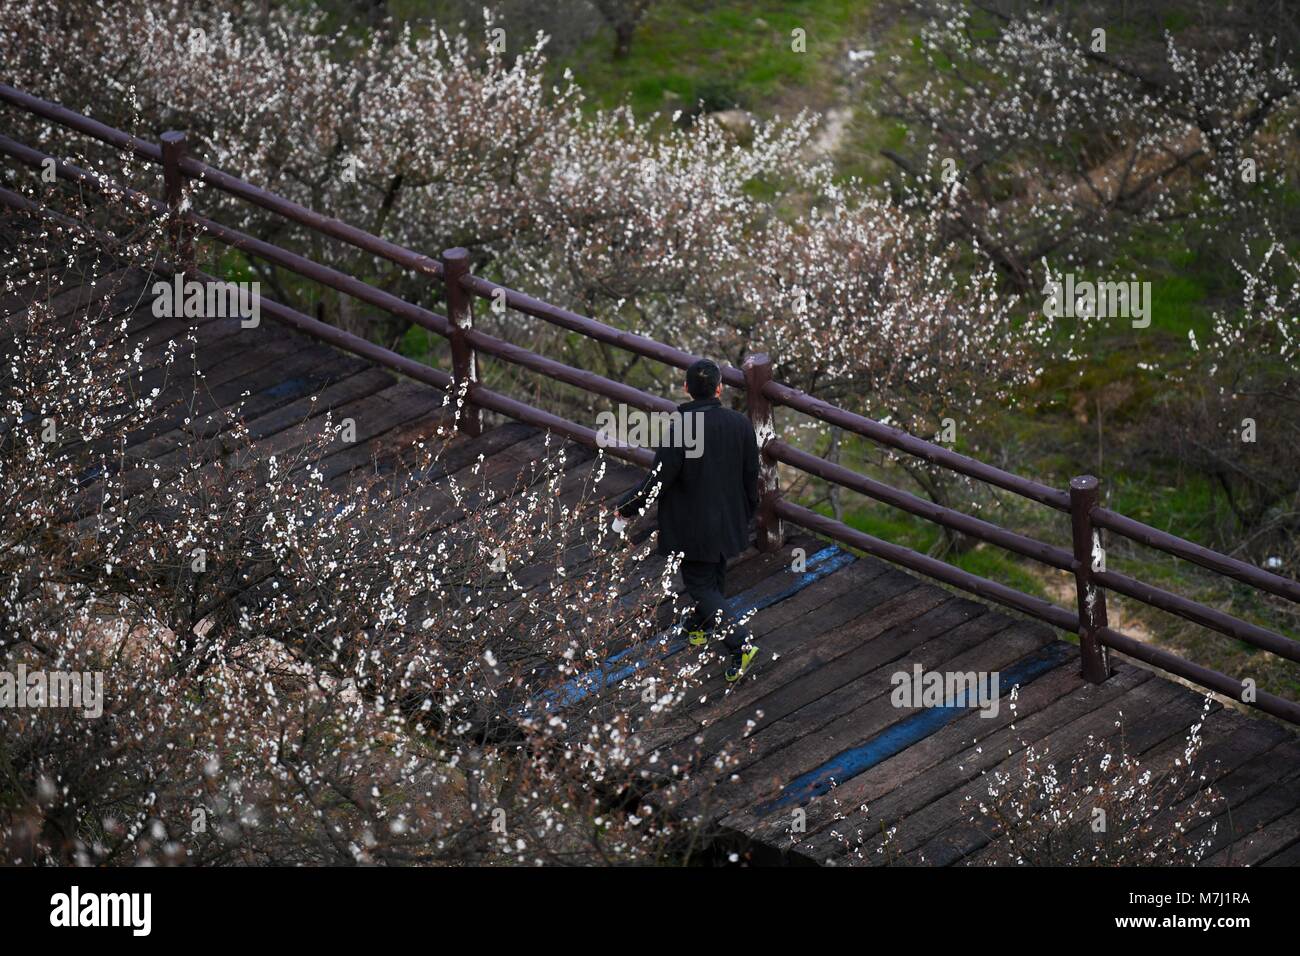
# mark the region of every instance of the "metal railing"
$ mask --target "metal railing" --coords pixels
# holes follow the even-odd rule
[[[760,504],[757,517],[756,545],[767,552],[781,547],[783,520],[1078,635],[1083,676],[1094,683],[1109,677],[1108,647],[1299,725],[1300,705],[1112,630],[1107,623],[1106,593],[1109,589],[1290,660],[1300,661],[1299,641],[1105,568],[1104,530],[1188,561],[1259,590],[1300,603],[1300,584],[1101,507],[1098,478],[1077,476],[1066,491],[1011,473],[828,403],[773,379],[770,356],[750,354],[741,368],[723,366],[723,382],[743,391],[761,448]],[[153,200],[64,161],[55,160],[56,175],[89,188],[117,190],[167,218],[176,263],[192,271],[195,231],[435,332],[450,341],[451,373],[429,367],[263,297],[262,309],[275,320],[416,379],[452,391],[458,400],[457,427],[466,435],[479,435],[484,408],[594,447],[601,445],[594,430],[484,387],[477,374],[478,356],[487,355],[589,392],[648,411],[672,411],[674,402],[586,370],[574,368],[473,328],[473,300],[492,299],[522,313],[605,344],[682,370],[698,359],[692,354],[570,311],[472,274],[466,249],[447,249],[435,260],[242,181],[191,156],[184,133],[166,132],[157,145],[1,83],[1,101],[163,166],[164,201]],[[799,449],[778,438],[773,412],[781,406],[1071,516],[1070,549],[1052,545],[916,496]],[[1074,611],[861,531],[782,498],[778,477],[780,464],[1074,576],[1076,603]],[[449,315],[434,313],[327,266],[194,213],[185,206],[186,182],[193,179],[444,284]],[[0,135],[0,152],[35,168],[53,157]],[[650,450],[617,445],[604,448],[609,454],[646,468],[654,458]],[[0,203],[27,210],[31,202],[8,190],[0,190]]]

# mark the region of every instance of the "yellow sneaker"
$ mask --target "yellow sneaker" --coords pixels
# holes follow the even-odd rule
[[[741,679],[747,672],[759,652],[758,645],[747,644],[742,646],[741,652],[733,658],[733,661],[724,674],[726,682],[733,683]]]

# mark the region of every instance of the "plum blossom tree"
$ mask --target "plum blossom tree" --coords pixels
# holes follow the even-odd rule
[[[1162,48],[1140,40],[1121,45],[1128,11],[1113,4],[1081,4],[1039,11],[1008,3],[927,2],[919,42],[927,79],[914,89],[893,78],[901,57],[873,65],[889,94],[881,114],[906,125],[909,139],[904,150],[887,150],[915,201],[946,209],[953,229],[982,252],[1023,292],[1036,292],[1044,284],[1040,266],[1049,257],[1060,269],[1104,262],[1110,244],[1145,225],[1183,222],[1258,227],[1269,222],[1278,185],[1286,180],[1287,146],[1300,122],[1300,79],[1294,69],[1295,36],[1260,4],[1247,4],[1227,15],[1215,4],[1216,23],[1179,42],[1166,32]]]
[[[991,295],[982,264],[968,283],[942,219],[913,212],[805,157],[817,120],[810,114],[762,125],[745,147],[712,122],[660,132],[636,121],[627,109],[591,110],[568,78],[549,80],[542,38],[505,56],[488,35],[404,31],[395,38],[326,35],[319,15],[276,8],[267,19],[241,17],[237,5],[105,4],[59,30],[57,3],[25,0],[6,8],[0,40],[11,81],[123,125],[149,116],[154,129],[186,127],[206,159],[230,172],[419,250],[469,246],[478,272],[601,319],[739,364],[747,350],[767,348],[785,379],[799,386],[836,387],[838,398],[862,408],[888,406],[894,423],[932,435],[937,405],[964,421],[978,416],[988,395],[973,393],[967,373],[997,343],[994,365],[1032,367],[1005,300]],[[675,392],[675,374],[575,342],[513,314],[482,310],[480,324],[553,355],[583,347],[581,366]],[[303,251],[421,302],[429,297],[431,284],[312,238]],[[244,205],[219,208],[221,198],[206,194],[195,202],[266,238],[303,249],[284,228]],[[20,38],[35,28],[47,30],[52,46],[37,51]],[[267,267],[262,278],[283,298],[294,293]],[[891,388],[902,380],[919,400],[894,403]],[[390,340],[402,329],[360,326]],[[790,249],[827,252],[812,264]],[[330,305],[331,318],[346,324],[350,313]],[[78,58],[58,55],[75,45]]]
[[[1294,146],[1300,123],[1300,79],[1295,71],[1296,26],[1267,3],[1130,5],[1104,2],[1064,3],[1042,8],[997,0],[930,0],[918,6],[921,22],[915,56],[878,57],[864,68],[885,89],[877,113],[906,130],[901,146],[883,151],[899,170],[895,185],[909,208],[925,209],[945,222],[944,229],[991,264],[1030,309],[1025,324],[1043,334],[1036,361],[1055,370],[1082,369],[1107,357],[1095,321],[1042,321],[1047,279],[1065,273],[1124,280],[1150,280],[1164,257],[1192,253],[1211,275],[1220,262],[1226,275],[1209,337],[1193,332],[1186,348],[1162,357],[1164,375],[1178,390],[1160,389],[1134,441],[1137,455],[1169,457],[1177,472],[1190,466],[1213,477],[1227,506],[1206,527],[1215,546],[1237,548],[1245,537],[1256,560],[1280,559],[1294,533],[1296,405],[1294,272],[1284,254],[1297,238],[1289,210],[1297,187]],[[1259,441],[1242,443],[1242,421],[1268,419]],[[1265,263],[1271,280],[1262,283],[1258,266],[1231,263]],[[1159,319],[1170,323],[1187,318],[1165,312]]]
[[[0,708],[3,767],[0,855],[10,863],[579,863],[657,860],[689,840],[695,828],[664,807],[642,808],[628,732],[663,708],[582,730],[581,708],[547,707],[541,693],[598,665],[611,648],[647,644],[672,618],[671,568],[611,536],[599,512],[616,466],[535,435],[523,470],[469,457],[445,427],[350,480],[327,476],[322,461],[337,448],[337,421],[314,414],[274,436],[276,454],[251,433],[238,408],[206,410],[204,379],[193,370],[198,325],[151,345],[132,333],[129,317],[144,295],[166,224],[118,203],[119,242],[94,230],[105,209],[78,211],[76,196],[58,226],[6,216],[9,315],[5,322],[0,434],[0,670],[103,675],[102,715],[57,708]],[[651,656],[637,678],[669,701],[695,678]]]
[[[1212,478],[1222,492],[1223,506],[1213,516],[1216,534],[1272,570],[1293,574],[1300,565],[1300,484],[1295,471],[1296,450],[1300,441],[1300,379],[1296,361],[1300,330],[1300,266],[1295,255],[1277,238],[1271,236],[1261,251],[1248,245],[1235,265],[1241,280],[1241,303],[1215,312],[1212,332],[1204,344],[1191,340],[1195,358],[1177,377],[1180,400],[1163,400],[1176,453],[1187,465]]]

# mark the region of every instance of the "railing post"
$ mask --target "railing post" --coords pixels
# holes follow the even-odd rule
[[[461,284],[461,278],[468,274],[470,267],[468,251],[460,247],[444,250],[441,256],[444,272],[443,277],[446,289],[452,358],[453,387],[457,404],[457,427],[464,434],[471,437],[481,434],[481,410],[472,403],[473,390],[477,380],[476,356],[464,333],[472,327],[472,297]]]
[[[1099,480],[1091,475],[1072,478],[1070,485],[1070,497],[1073,550],[1076,566],[1075,573],[1082,669],[1082,676],[1091,683],[1104,682],[1110,675],[1106,649],[1099,640],[1098,631],[1108,626],[1105,590],[1092,581],[1094,570],[1104,570],[1104,553],[1101,543],[1100,530],[1094,527],[1090,516],[1099,499]]]
[[[182,131],[167,131],[160,136],[164,176],[165,198],[170,214],[170,237],[173,255],[184,271],[192,273],[195,268],[193,243],[191,233],[184,222],[182,208],[185,177],[180,168],[181,161],[188,155],[187,134]]]
[[[771,403],[762,391],[764,385],[773,378],[771,358],[765,352],[748,355],[743,363],[746,386],[748,415],[755,431],[759,452],[759,502],[756,525],[756,546],[760,552],[773,552],[781,546],[783,539],[781,523],[775,512],[775,506],[780,494],[776,464],[764,454],[766,444],[775,437],[774,418]]]

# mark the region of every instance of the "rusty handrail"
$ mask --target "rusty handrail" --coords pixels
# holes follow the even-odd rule
[[[1061,570],[1073,572],[1075,562],[1070,552],[908,493],[791,446],[781,440],[771,440],[766,447],[767,454],[776,460],[828,481],[850,489],[966,535],[991,543]]]
[[[426,274],[441,277],[443,268],[438,261],[418,253],[250,184],[190,156],[179,158],[179,170],[187,176],[201,180],[297,223],[391,261]],[[163,163],[163,149],[159,146],[6,84],[0,84],[0,99],[27,111],[159,164]]]
[[[1300,583],[1280,576],[1183,539],[1107,509],[1098,507],[1092,510],[1092,519],[1094,524],[1137,542],[1165,552],[1259,589],[1300,603]]]

